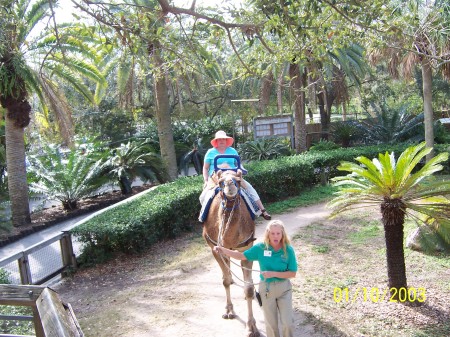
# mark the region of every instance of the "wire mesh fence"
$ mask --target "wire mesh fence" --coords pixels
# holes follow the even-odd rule
[[[33,282],[34,283],[39,284],[39,281],[61,269],[63,265],[62,255],[60,242],[58,241],[51,244],[29,254],[28,258],[28,262]]]

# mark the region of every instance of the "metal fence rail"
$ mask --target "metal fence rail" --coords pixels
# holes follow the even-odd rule
[[[13,255],[0,261],[0,268],[6,271],[11,284],[29,284],[40,285],[51,279],[70,267],[76,268],[76,257],[74,253],[72,242],[72,235],[68,232],[62,232],[62,233],[35,245],[19,253]]]

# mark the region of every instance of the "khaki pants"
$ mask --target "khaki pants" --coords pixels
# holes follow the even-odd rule
[[[292,286],[290,280],[287,279],[282,281],[269,283],[261,282],[259,286],[259,290],[262,300],[262,305],[265,321],[267,337],[293,337],[294,329],[294,317],[292,303]],[[280,333],[280,329],[281,327],[281,336]],[[279,321],[281,326],[279,327]]]

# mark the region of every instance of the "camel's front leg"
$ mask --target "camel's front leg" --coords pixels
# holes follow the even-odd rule
[[[233,282],[233,281],[230,269],[230,259],[213,251],[213,254],[219,265],[222,271],[223,279],[223,285],[225,289],[227,301],[226,302],[225,313],[221,316],[225,319],[234,319],[236,316],[231,299],[231,295],[230,286]]]
[[[247,337],[259,337],[260,334],[256,326],[256,321],[253,315],[253,307],[252,307],[254,295],[254,288],[251,269],[252,269],[253,262],[245,260],[246,261],[241,261],[241,265],[245,282],[244,290],[245,296],[247,303],[248,315],[247,322],[246,327],[247,325]]]

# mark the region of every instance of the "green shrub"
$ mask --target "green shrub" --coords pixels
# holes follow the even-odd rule
[[[263,161],[259,162],[252,162],[245,166],[249,173],[245,179],[249,181],[258,192],[262,200],[270,202],[282,199],[299,194],[302,189],[309,187],[317,183],[317,180],[314,175],[314,167],[303,156],[297,155],[298,156],[283,157],[276,160]]]
[[[2,268],[0,268],[0,284],[10,284],[10,273],[6,270]]]
[[[340,146],[334,142],[321,139],[316,143],[310,147],[309,151],[321,151],[334,150],[340,148]]]

